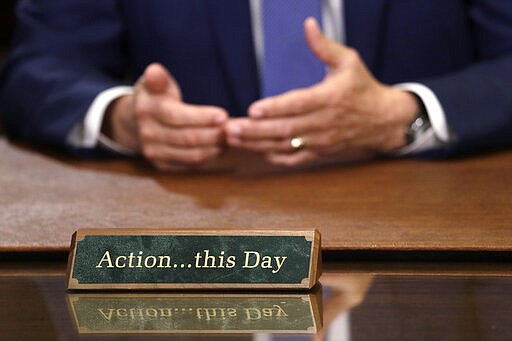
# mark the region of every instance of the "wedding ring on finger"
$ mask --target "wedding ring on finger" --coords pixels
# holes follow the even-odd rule
[[[300,137],[295,137],[290,140],[290,147],[295,151],[297,151],[303,149],[305,145],[304,143],[304,139]]]

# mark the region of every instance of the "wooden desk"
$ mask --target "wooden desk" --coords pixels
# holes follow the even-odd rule
[[[510,340],[512,336],[511,312],[512,302],[512,273],[509,264],[449,264],[445,263],[371,264],[330,263],[320,280],[324,287],[323,304],[323,327],[316,336],[288,335],[286,341],[303,340],[322,341],[328,332],[332,335],[329,340],[340,340],[347,336],[343,331],[350,332],[351,340],[357,341],[390,340]],[[52,263],[10,263],[0,262],[0,302],[0,334],[3,340],[142,340],[245,340],[249,341],[257,339],[251,334],[197,335],[111,334],[93,335],[80,335],[74,325],[74,317],[66,303],[67,294],[64,279],[65,263]],[[106,303],[99,305],[103,313],[112,307],[119,308],[111,303],[107,293],[103,293],[106,297]],[[101,315],[98,309],[91,309],[91,320],[109,318],[109,314]],[[146,300],[133,304],[134,308],[153,308]],[[149,317],[144,327],[151,328],[152,321]],[[233,327],[231,321],[225,324],[228,329]],[[276,340],[270,334],[266,340]],[[171,333],[173,323],[169,323]]]
[[[75,229],[85,227],[170,227],[189,228],[198,227],[285,228],[292,229],[317,228],[321,231],[324,250],[440,250],[469,251],[473,250],[512,251],[512,151],[447,161],[391,160],[332,167],[301,172],[284,172],[260,175],[243,175],[228,171],[186,175],[159,174],[141,162],[127,160],[105,161],[79,161],[64,157],[57,158],[23,149],[0,139],[0,251],[65,251],[69,247],[70,237]],[[237,160],[246,170],[253,168],[250,159]]]

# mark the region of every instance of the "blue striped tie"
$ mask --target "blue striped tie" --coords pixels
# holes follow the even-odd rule
[[[315,17],[320,23],[321,15],[321,0],[262,0],[263,33],[264,39],[264,56],[262,64],[261,81],[262,97],[273,96],[295,88],[306,87],[321,81],[325,73],[325,67],[310,50],[304,39],[303,21],[309,16]]]

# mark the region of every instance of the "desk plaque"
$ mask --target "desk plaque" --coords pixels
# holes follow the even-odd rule
[[[247,289],[308,289],[314,286],[320,274],[319,268],[320,256],[320,235],[318,231],[189,230],[151,229],[81,229],[74,233],[68,265],[67,280],[67,289],[220,289],[242,288]]]
[[[321,290],[317,285],[314,290],[306,293],[291,293],[267,294],[263,293],[215,294],[189,293],[185,294],[153,293],[128,293],[124,294],[108,293],[75,293],[67,294],[68,307],[79,334],[100,333],[168,333],[172,334],[191,333],[211,334],[219,333],[316,333],[321,327]]]

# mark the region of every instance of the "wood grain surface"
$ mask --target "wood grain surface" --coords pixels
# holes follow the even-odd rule
[[[417,160],[389,160],[333,166],[292,172],[266,169],[252,156],[234,154],[227,157],[221,169],[177,175],[159,173],[140,160],[80,161],[69,157],[37,152],[0,140],[0,251],[66,251],[69,247],[72,233],[79,228],[133,227],[171,228],[314,229],[321,231],[323,250],[419,250],[470,251],[475,250],[512,251],[512,151],[507,151],[461,159],[439,161]]]

